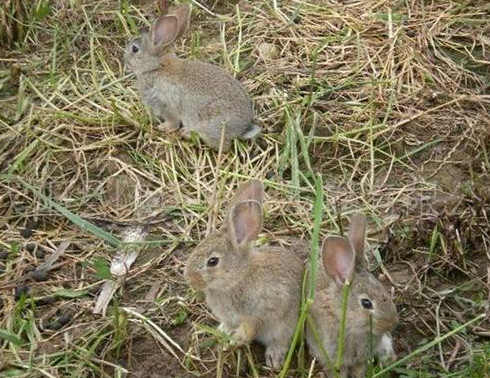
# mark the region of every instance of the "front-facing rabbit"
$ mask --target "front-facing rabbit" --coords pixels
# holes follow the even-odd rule
[[[348,238],[337,236],[329,236],[324,239],[321,252],[322,264],[319,268],[316,283],[315,297],[309,311],[310,321],[306,329],[307,340],[311,353],[320,360],[329,374],[334,373],[334,367],[337,358],[339,333],[342,315],[344,285],[350,281],[350,291],[347,301],[343,349],[343,357],[339,372],[341,377],[364,377],[368,359],[375,355],[388,358],[393,352],[388,332],[398,323],[396,308],[389,293],[384,287],[367,269],[364,251],[366,220],[363,214],[356,214],[351,219]]]
[[[189,137],[192,131],[196,132],[205,143],[215,150],[219,149],[223,132],[223,151],[229,150],[233,138],[252,139],[260,133],[260,127],[254,123],[254,115],[252,103],[248,95],[239,82],[223,69],[210,63],[180,59],[174,53],[174,44],[185,32],[188,28],[191,10],[189,3],[166,10],[166,1],[161,1],[163,14],[153,22],[149,31],[132,40],[127,46],[125,54],[125,63],[136,75],[139,93],[144,103],[151,108],[155,115],[165,122],[158,128],[167,133],[179,130],[184,137]]]
[[[205,293],[207,305],[219,321],[221,330],[230,334],[237,343],[244,344],[256,340],[265,346],[266,365],[276,369],[280,368],[294,332],[299,313],[303,267],[302,261],[291,252],[283,248],[268,246],[254,249],[251,244],[257,237],[262,227],[262,208],[263,186],[259,180],[252,180],[241,187],[231,201],[225,217],[225,223],[222,228],[209,236],[197,246],[188,259],[184,275],[188,283],[193,287]]]

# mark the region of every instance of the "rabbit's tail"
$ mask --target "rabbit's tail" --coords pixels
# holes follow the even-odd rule
[[[239,138],[243,140],[248,140],[253,139],[260,135],[261,133],[261,127],[255,124],[254,124]]]

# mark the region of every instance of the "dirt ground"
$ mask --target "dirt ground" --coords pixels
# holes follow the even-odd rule
[[[391,289],[401,320],[392,335],[399,364],[378,376],[419,376],[484,377],[490,375],[490,325],[488,321],[490,270],[490,41],[489,7],[486,1],[229,1],[194,1],[190,29],[175,48],[182,59],[199,59],[220,65],[236,76],[252,97],[263,135],[254,142],[236,142],[230,152],[221,156],[197,141],[161,134],[137,95],[135,78],[123,70],[124,45],[158,14],[154,1],[34,0],[30,7],[20,0],[6,0],[0,7],[0,377],[277,377],[264,366],[263,347],[227,348],[215,329],[218,324],[205,305],[203,295],[188,287],[182,275],[187,256],[208,233],[223,222],[223,209],[237,185],[251,178],[261,178],[266,188],[264,228],[257,243],[297,248],[309,244],[313,228],[314,178],[321,173],[325,196],[320,236],[345,233],[350,215],[361,210],[368,218],[369,269]],[[110,236],[121,238],[126,230],[144,226],[149,231],[144,243],[130,246],[140,253],[108,307],[106,317],[92,313],[116,250]],[[307,357],[303,341],[296,352],[286,377],[321,377],[320,366]],[[66,242],[65,248],[47,273],[37,272]],[[375,375],[384,368],[376,365]]]

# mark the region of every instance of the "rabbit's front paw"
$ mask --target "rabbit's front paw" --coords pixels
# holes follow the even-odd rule
[[[243,345],[248,343],[252,341],[255,335],[255,327],[250,322],[244,321],[236,329],[231,332],[232,341],[231,344],[234,345]]]
[[[265,353],[266,363],[267,366],[270,367],[275,370],[279,370],[282,366],[284,358],[285,355],[287,351],[288,350],[281,346],[271,346],[267,348]]]
[[[180,128],[180,122],[171,120],[165,120],[164,122],[157,126],[157,129],[162,132],[166,134],[172,133],[178,131]]]
[[[217,329],[221,332],[226,334],[229,335],[231,334],[231,329],[224,323],[220,323]]]
[[[183,139],[187,140],[191,140],[193,137],[193,131],[184,127],[182,127],[180,131],[180,134]]]

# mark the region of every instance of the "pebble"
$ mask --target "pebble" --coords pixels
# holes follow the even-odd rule
[[[55,331],[60,329],[71,321],[71,316],[69,315],[63,315],[59,317],[59,318],[48,323],[42,328],[46,329],[53,330]]]
[[[36,270],[34,271],[30,274],[33,279],[38,282],[40,282],[47,281],[49,277],[48,271],[44,269],[40,269],[42,270]]]
[[[25,275],[30,273],[32,272],[37,268],[33,265],[31,264],[29,264],[25,266],[23,270],[23,274]]]
[[[24,228],[20,230],[20,235],[24,238],[30,238],[33,234],[33,230],[29,228]]]
[[[20,300],[20,299],[23,295],[27,295],[30,289],[29,286],[25,285],[19,285],[15,287],[15,293],[14,298],[16,301]]]
[[[52,304],[56,301],[56,298],[52,296],[48,296],[39,299],[35,301],[35,304],[37,307],[44,306]]]

